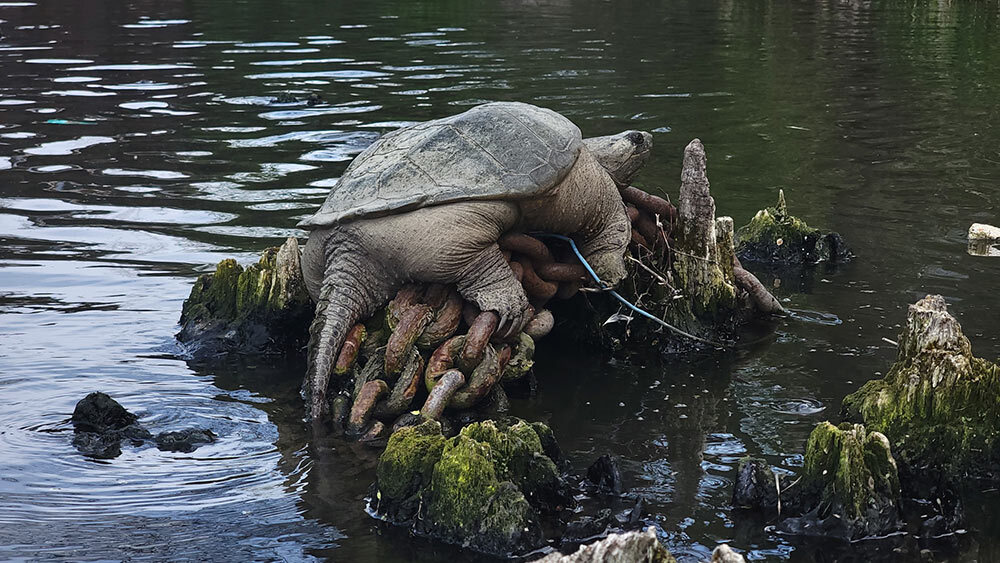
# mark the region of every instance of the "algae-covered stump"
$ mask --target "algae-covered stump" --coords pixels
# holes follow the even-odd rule
[[[437,421],[430,420],[420,425],[399,429],[391,437],[377,465],[377,480],[373,487],[372,507],[379,516],[392,523],[409,527],[414,533],[498,556],[526,553],[544,544],[540,519],[571,505],[573,501],[554,462],[546,453],[542,440],[548,433],[546,427],[519,421],[504,424],[490,420],[465,426],[454,438],[445,438]]]
[[[739,258],[744,261],[765,263],[773,266],[799,264],[813,264],[821,262],[834,263],[845,262],[851,258],[851,254],[839,233],[823,231],[809,226],[802,220],[788,213],[783,189],[779,191],[779,196],[776,205],[758,211],[748,224],[740,228],[736,234],[738,241],[736,251]]]
[[[797,476],[777,476],[764,460],[749,458],[740,461],[733,500],[737,507],[755,509],[781,518],[777,528],[785,533],[855,539],[894,532],[901,529],[900,508],[900,486],[897,467],[886,438],[882,434],[866,430],[864,426],[847,424],[836,426],[824,421],[814,429],[808,440],[803,468]]]
[[[945,301],[940,295],[930,295],[909,307],[906,325],[900,336],[898,357],[884,378],[870,381],[844,400],[843,414],[846,419],[862,422],[871,429],[884,433],[891,442],[898,458],[908,467],[930,469],[948,481],[956,481],[967,475],[997,481],[1000,476],[1000,367],[995,363],[973,356],[969,340],[964,336],[957,320],[948,313]]]
[[[296,238],[288,238],[280,248],[269,248],[263,252],[258,262],[244,269],[233,258],[220,261],[214,273],[204,274],[198,278],[183,306],[180,321],[182,327],[177,337],[195,357],[207,357],[229,352],[261,354],[280,354],[295,352],[304,346],[308,337],[308,328],[313,316],[313,305],[305,289],[300,266],[300,250]]]

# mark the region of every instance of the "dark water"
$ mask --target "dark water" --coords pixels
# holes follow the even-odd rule
[[[549,422],[578,470],[606,451],[622,456],[629,490],[645,497],[663,538],[680,557],[703,559],[716,542],[727,540],[756,560],[826,560],[825,550],[800,546],[735,518],[728,503],[736,460],[745,454],[764,455],[776,465],[794,469],[813,424],[836,416],[843,396],[888,368],[906,305],[928,293],[944,294],[980,357],[1000,356],[999,260],[968,256],[963,236],[970,223],[1000,221],[1000,9],[995,2],[520,2],[351,3],[307,1],[68,2],[0,1],[0,528],[0,559],[300,560],[315,557],[349,560],[454,560],[456,552],[379,526],[364,514],[362,497],[373,475],[375,452],[339,441],[315,443],[299,422],[304,412],[296,392],[304,366],[250,361],[203,367],[184,361],[173,339],[180,307],[196,275],[228,255],[245,261],[295,231],[295,222],[315,209],[350,159],[383,132],[491,100],[523,100],[547,106],[572,117],[589,136],[638,127],[655,133],[655,156],[639,184],[675,193],[683,145],[696,136],[705,142],[718,209],[743,224],[784,187],[793,213],[846,236],[859,258],[848,266],[784,283],[777,291],[800,315],[779,325],[774,335],[723,357],[693,357],[674,363],[637,359],[615,362],[574,350],[545,349],[538,360],[538,395],[515,400],[515,415]],[[222,439],[189,455],[132,449],[113,462],[88,461],[73,451],[68,418],[77,399],[96,388],[114,395],[155,431],[210,426]],[[957,558],[989,560],[1000,549],[997,492],[971,495],[968,542]],[[320,94],[320,105],[269,105],[269,96],[287,92]]]

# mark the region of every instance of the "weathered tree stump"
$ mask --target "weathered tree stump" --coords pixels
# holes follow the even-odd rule
[[[180,321],[182,327],[176,338],[186,346],[189,353],[196,357],[208,357],[224,353],[280,354],[296,352],[306,344],[308,337],[308,328],[313,316],[313,305],[306,291],[301,271],[299,246],[296,238],[288,238],[280,248],[269,248],[263,252],[258,262],[244,269],[233,259],[222,260],[214,273],[199,276],[183,306]]]
[[[788,213],[783,189],[779,191],[778,201],[775,206],[759,210],[748,224],[740,228],[737,232],[738,243],[737,254],[741,260],[762,263],[773,266],[783,266],[799,264],[838,263],[849,261],[852,256],[839,233],[824,231],[811,227],[800,219]]]
[[[581,546],[576,552],[568,555],[557,553],[550,554],[538,560],[537,563],[676,563],[676,561],[659,541],[652,526],[643,531],[635,531],[617,534],[612,534],[601,540],[588,545]],[[735,563],[744,559],[737,554],[738,559],[719,560],[725,563]],[[717,560],[713,556],[713,562]]]
[[[1000,480],[1000,368],[997,364],[973,356],[969,342],[956,319],[948,313],[945,301],[940,295],[930,295],[910,306],[906,324],[900,336],[898,357],[884,378],[870,381],[844,400],[843,413],[845,419],[862,422],[869,428],[883,433],[889,438],[898,458],[907,466],[934,469],[948,480],[957,481],[961,476],[970,475],[995,481]]]
[[[863,425],[842,424],[838,427],[824,421],[814,429],[808,440],[803,468],[797,477],[777,476],[764,461],[747,458],[740,462],[734,496],[734,505],[761,510],[769,515],[781,517],[777,529],[790,534],[837,537],[847,540],[895,532],[903,526],[900,516],[900,485],[897,468],[886,437],[880,433],[867,431]]]
[[[498,556],[522,554],[542,546],[545,542],[539,520],[542,514],[551,514],[574,503],[551,455],[555,449],[545,447],[544,441],[551,438],[551,431],[539,423],[529,424],[522,421],[506,424],[487,421],[466,426],[453,438],[444,437],[439,422],[431,420],[417,426],[403,428],[392,434],[377,466],[377,480],[373,487],[373,508],[379,516],[395,524],[409,527],[414,533]]]

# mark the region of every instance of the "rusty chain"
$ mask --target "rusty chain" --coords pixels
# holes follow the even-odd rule
[[[503,343],[494,338],[499,319],[493,311],[480,312],[473,304],[465,302],[454,287],[440,284],[409,285],[402,287],[370,331],[363,323],[352,327],[336,361],[333,374],[342,377],[354,373],[354,387],[336,398],[333,412],[347,414],[346,432],[364,441],[385,436],[388,422],[400,420],[419,411],[419,418],[441,418],[445,409],[470,409],[483,400],[497,386],[517,380],[530,371],[536,341],[553,328],[554,316],[544,307],[551,298],[569,299],[590,280],[586,270],[570,252],[556,256],[541,240],[522,233],[508,233],[497,241],[513,272],[524,289],[532,308],[530,320],[519,334]],[[670,264],[670,235],[678,213],[668,201],[629,186],[621,191],[633,227],[631,245],[642,257],[655,253],[660,264]],[[409,411],[422,385],[429,395],[418,411]],[[455,335],[464,320],[467,334]],[[367,358],[362,367],[357,364],[362,354]]]

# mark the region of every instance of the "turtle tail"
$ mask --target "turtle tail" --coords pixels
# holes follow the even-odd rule
[[[317,421],[329,410],[328,393],[333,365],[351,327],[361,319],[369,316],[390,297],[388,285],[363,249],[345,237],[332,236],[326,242],[326,267],[316,305],[314,320],[310,328],[310,338],[308,346],[308,365],[302,391],[307,404],[307,419]]]

